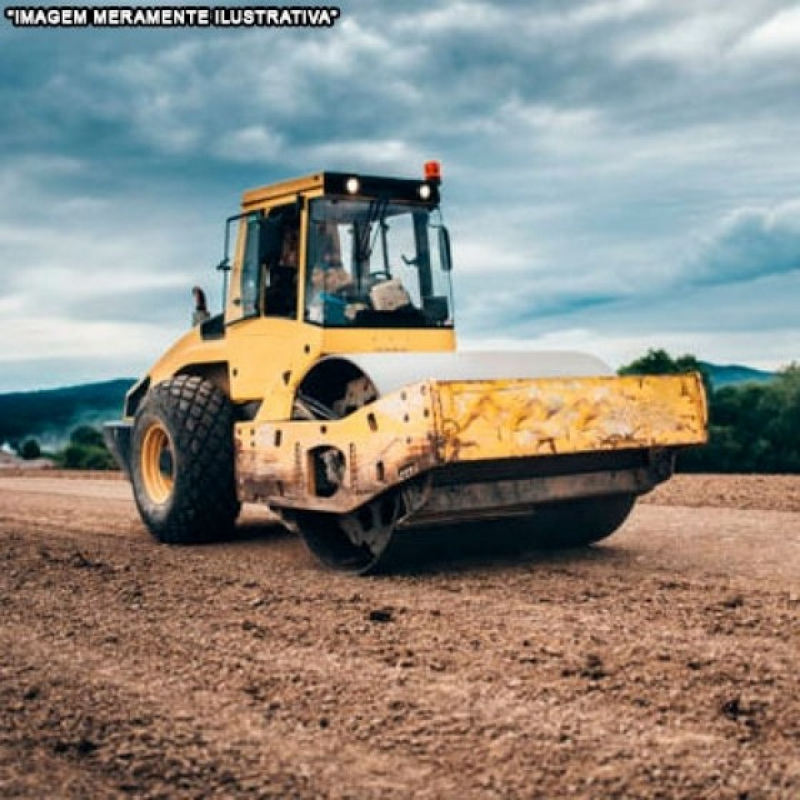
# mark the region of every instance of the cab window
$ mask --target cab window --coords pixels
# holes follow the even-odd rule
[[[245,249],[241,277],[241,301],[243,317],[250,317],[259,314],[259,300],[261,280],[260,271],[259,245],[261,226],[261,214],[253,214],[246,218]]]
[[[296,207],[292,205],[273,209],[267,219],[267,224],[275,224],[275,235],[279,245],[265,263],[265,294],[264,313],[268,316],[295,318],[297,313],[298,287],[299,240],[300,222]]]
[[[299,226],[299,217],[293,205],[273,209],[266,215],[260,212],[246,218],[245,244],[241,276],[241,295],[242,317],[252,317],[263,313],[265,316],[296,317]]]

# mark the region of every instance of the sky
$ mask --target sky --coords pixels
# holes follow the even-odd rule
[[[459,345],[466,349],[571,349],[592,352],[618,368],[656,347],[720,364],[742,364],[773,371],[800,359],[800,3],[771,0],[454,0],[346,0],[331,28],[15,28],[4,13],[0,23],[0,317],[5,328],[0,353],[0,392],[53,387],[142,374],[190,323],[193,284],[205,285],[213,308],[219,306],[224,219],[237,212],[242,190],[324,169],[416,177],[430,158],[442,162],[444,215],[452,240]]]

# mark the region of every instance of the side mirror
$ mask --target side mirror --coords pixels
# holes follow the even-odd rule
[[[442,269],[446,272],[452,271],[452,261],[450,239],[448,230],[442,225],[438,229],[438,240],[440,259]]]

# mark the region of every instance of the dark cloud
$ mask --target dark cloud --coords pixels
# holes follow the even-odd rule
[[[94,324],[147,326],[155,357],[170,318],[178,329],[185,319],[184,287],[200,281],[219,294],[213,266],[220,256],[224,218],[236,210],[242,189],[325,168],[409,174],[430,156],[444,160],[445,215],[453,234],[459,307],[465,335],[552,330],[593,318],[609,332],[627,319],[644,330],[670,328],[657,319],[661,295],[678,297],[685,286],[745,285],[762,275],[795,276],[798,238],[794,211],[800,177],[796,83],[800,46],[792,48],[791,3],[778,1],[670,3],[665,0],[592,0],[534,3],[411,0],[399,7],[359,2],[342,6],[342,18],[330,30],[109,30],[35,31],[0,24],[0,240],[3,313],[16,320],[56,318],[75,327],[75,342],[84,342]],[[768,330],[768,316],[751,317],[752,325]],[[39,286],[46,282],[53,292],[44,304]],[[32,358],[39,340],[30,334]],[[770,304],[766,288],[758,302]],[[652,307],[652,320],[638,309]]]
[[[769,275],[779,275],[800,270],[800,203],[795,203],[775,210],[745,209],[737,212],[725,221],[694,262],[692,272],[694,279],[706,283],[720,283],[743,282]]]

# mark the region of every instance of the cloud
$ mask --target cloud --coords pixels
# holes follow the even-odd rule
[[[215,153],[224,159],[246,163],[256,163],[260,161],[273,164],[285,146],[284,137],[265,125],[251,125],[242,129],[222,134],[214,148]]]
[[[690,353],[715,363],[742,363],[766,369],[776,369],[797,359],[797,343],[800,339],[800,325],[796,310],[796,299],[800,294],[800,272],[758,278],[747,284],[747,302],[743,302],[740,284],[690,285],[659,292],[645,298],[638,296],[623,298],[604,304],[576,306],[555,317],[531,317],[513,326],[497,325],[494,329],[472,328],[460,337],[461,344],[472,349],[566,349],[595,353],[615,367],[631,362],[652,347],[664,348],[674,354]]]
[[[796,61],[800,52],[800,6],[796,5],[780,10],[763,23],[747,34],[739,43],[736,51],[741,55],[765,58],[786,57]]]
[[[800,271],[800,199],[769,209],[748,208],[736,210],[725,218],[690,265],[692,280],[705,283],[745,282],[762,276]]]
[[[706,69],[718,63],[748,24],[750,17],[740,9],[727,5],[698,4],[692,8],[683,3],[675,3],[671,13],[666,14],[663,24],[652,27],[641,36],[630,40],[620,47],[618,57],[622,62],[631,61],[637,62],[650,60],[666,62],[682,69]]]
[[[414,45],[398,47],[377,29],[367,29],[354,17],[348,17],[332,32],[294,32],[288,36],[273,35],[266,50],[264,31],[207,31],[165,35],[159,48],[152,43],[140,51],[134,49],[112,58],[82,59],[66,56],[70,66],[49,76],[41,96],[51,113],[64,117],[72,128],[94,124],[100,138],[115,136],[117,153],[145,148],[180,160],[205,155],[252,164],[299,160],[296,153],[308,144],[320,146],[341,135],[364,139],[390,125],[385,111],[393,103],[400,114],[406,104],[421,100],[413,80],[404,78],[420,58]],[[357,104],[352,103],[353,94],[360,96]]]
[[[587,347],[659,344],[655,337],[689,337],[733,359],[743,344],[739,322],[779,360],[794,352],[783,297],[796,287],[800,106],[796,103],[797,3],[763,0],[735,4],[714,0],[544,0],[534,3],[410,0],[401,7],[362,3],[344,8],[339,23],[327,30],[32,31],[0,25],[0,280],[0,312],[16,332],[17,350],[55,375],[46,342],[58,339],[59,362],[74,370],[86,357],[84,374],[134,372],[158,355],[170,335],[185,328],[193,283],[206,284],[213,308],[219,303],[219,278],[211,269],[221,256],[224,219],[235,212],[242,189],[323,169],[416,175],[427,158],[443,160],[444,214],[452,233],[461,338],[540,341],[585,330]],[[13,375],[34,376],[16,360]],[[103,348],[86,345],[94,337],[105,338]]]
[[[505,280],[487,280],[487,274],[495,275],[498,264],[488,253],[481,262],[475,262],[457,284],[456,296],[459,313],[472,335],[490,336],[500,329],[525,339],[543,335],[553,324],[580,326],[592,320],[604,330],[646,331],[653,328],[653,320],[665,320],[670,327],[659,335],[671,340],[668,330],[682,325],[693,331],[729,331],[777,329],[796,330],[796,297],[800,296],[800,199],[769,209],[741,209],[729,214],[716,225],[668,269],[617,269],[615,263],[595,264],[591,270],[573,270],[568,274],[542,260],[500,269]]]

